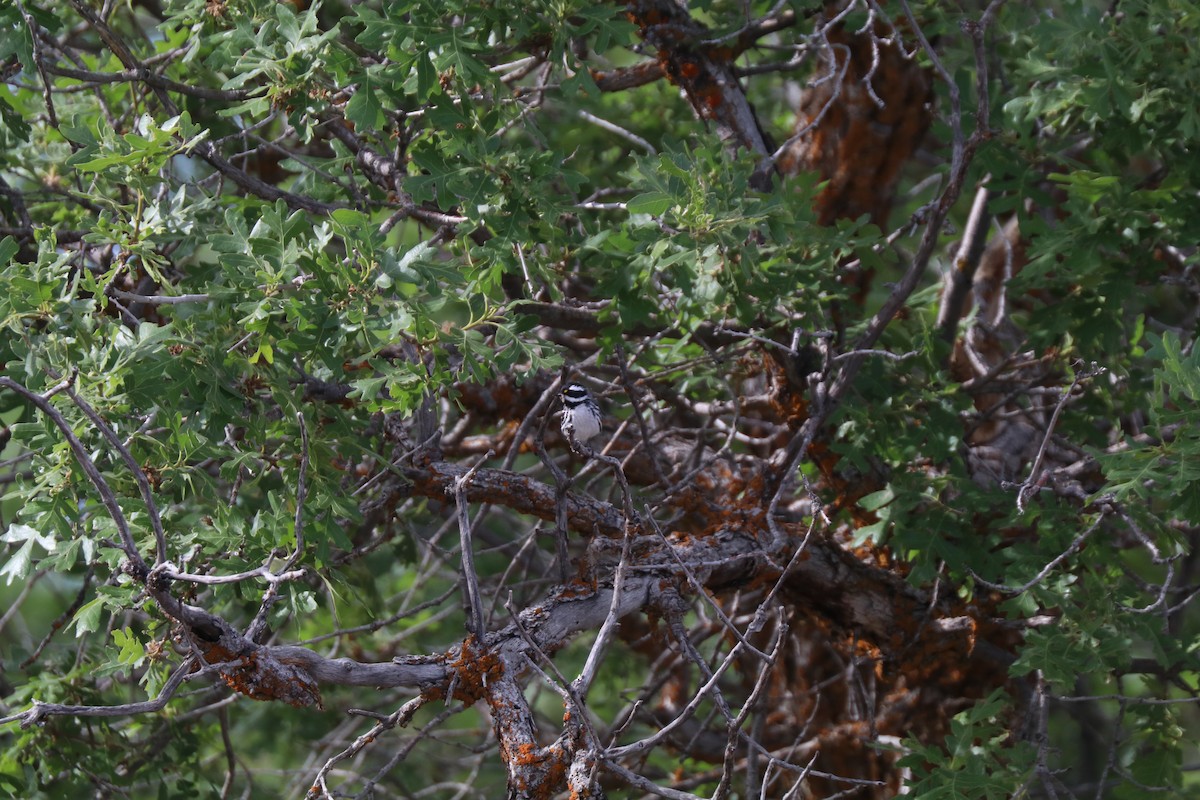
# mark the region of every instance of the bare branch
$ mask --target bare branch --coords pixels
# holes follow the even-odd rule
[[[157,546],[156,564],[163,564],[167,559],[166,538],[158,508],[148,479],[128,449],[104,419],[74,390],[73,385],[68,386],[65,391],[74,403],[88,418],[100,433],[117,452],[137,483],[150,518]]]
[[[481,640],[486,630],[482,599],[479,587],[479,581],[474,560],[474,551],[471,535],[471,524],[469,519],[466,490],[480,466],[494,455],[490,449],[487,454],[463,474],[454,479],[453,490],[457,511],[457,516],[460,533],[463,589],[468,610],[467,629],[475,638]]]
[[[174,672],[163,686],[158,696],[152,700],[112,706],[89,706],[34,702],[33,707],[27,711],[16,715],[0,718],[0,725],[19,720],[23,729],[42,722],[47,717],[56,716],[103,717],[129,716],[159,711],[166,706],[184,680],[188,678],[196,664],[195,657],[188,657]]]
[[[641,137],[616,124],[603,119],[581,108],[577,113],[582,119],[623,138],[644,150],[651,155],[657,155],[657,150],[648,141]]]
[[[983,254],[987,239],[988,221],[987,207],[989,195],[986,178],[978,188],[958,252],[954,259],[948,287],[944,293],[938,316],[937,324],[941,338],[948,342],[952,341],[956,333],[958,322],[963,315],[966,297],[971,288],[976,269]]]
[[[351,745],[326,761],[318,771],[307,794],[308,798],[326,798],[332,800],[335,796],[328,787],[327,778],[337,763],[354,757],[370,744],[376,741],[380,735],[396,727],[406,727],[419,709],[429,701],[422,694],[406,702],[395,712],[382,719],[368,731],[358,736]]]
[[[1099,527],[1107,515],[1107,510],[1102,510],[1088,527],[1076,537],[1065,550],[1049,562],[1030,580],[1018,587],[1012,587],[987,581],[972,571],[972,578],[981,585],[990,589],[1012,595],[1022,594],[1037,585],[1043,580],[1056,568],[1068,558],[1078,551],[1086,541]]]
[[[34,405],[52,421],[66,439],[77,462],[99,494],[120,535],[123,550],[133,566],[143,575],[148,573],[149,569],[139,552],[126,519],[110,486],[90,459],[82,444],[64,417],[48,400],[55,394],[70,389],[78,375],[78,371],[74,370],[67,378],[41,395],[6,376],[0,376],[0,386],[16,392]]]

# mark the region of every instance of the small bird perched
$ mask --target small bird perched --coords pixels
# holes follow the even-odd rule
[[[574,443],[584,443],[598,435],[602,429],[600,409],[592,394],[581,383],[573,382],[566,386],[561,393],[563,408],[561,412],[561,430],[568,440]]]

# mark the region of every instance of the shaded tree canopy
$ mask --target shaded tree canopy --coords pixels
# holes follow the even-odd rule
[[[1200,447],[1198,307],[1200,8],[1185,2],[895,2],[346,0],[12,0],[0,7],[0,717],[0,793],[18,797],[858,797],[1137,797],[1195,791]],[[599,399],[604,433],[584,444],[560,424],[562,388],[575,381]]]

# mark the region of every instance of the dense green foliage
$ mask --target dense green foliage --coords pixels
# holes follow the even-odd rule
[[[863,217],[818,224],[816,175],[775,176],[769,193],[752,188],[759,156],[726,143],[666,78],[619,90],[602,81],[653,56],[653,44],[621,5],[562,0],[515,4],[472,0],[297,4],[264,0],[168,0],[94,7],[86,0],[20,0],[0,7],[0,368],[7,379],[48,397],[118,500],[140,554],[157,565],[155,523],[135,473],[89,410],[103,419],[148,480],[166,533],[166,560],[182,572],[212,576],[296,566],[305,577],[279,583],[279,603],[263,603],[267,582],[172,583],[173,593],[245,630],[262,609],[272,641],[373,663],[405,653],[443,654],[463,639],[453,498],[422,496],[396,466],[440,430],[445,461],[508,469],[556,485],[533,444],[505,460],[518,425],[540,441],[549,405],[534,406],[565,366],[604,386],[608,434],[705,445],[673,478],[635,482],[634,507],[669,530],[686,530],[680,475],[728,461],[727,483],[704,491],[778,518],[892,572],[934,604],[949,603],[1008,656],[1007,680],[955,695],[937,710],[949,723],[862,734],[865,748],[904,754],[883,781],[907,781],[914,798],[1186,795],[1196,788],[1199,619],[1189,604],[1200,587],[1200,292],[1195,245],[1200,239],[1200,5],[1184,1],[992,3],[977,43],[970,39],[984,7],[853,3],[844,26],[859,31],[878,19],[934,77],[936,122],[900,182],[889,232]],[[391,714],[414,690],[321,687],[325,711],[249,701],[209,675],[186,683],[163,708],[114,718],[64,714],[23,729],[16,718],[35,702],[93,706],[152,700],[191,652],[188,637],[129,568],[120,527],[60,427],[24,395],[0,387],[0,718],[0,793],[24,798],[302,796],[319,767],[366,729],[346,708]],[[503,796],[507,774],[483,705],[443,721],[436,702],[412,721],[438,734],[387,739],[344,767],[348,797],[378,781],[380,796]],[[944,271],[952,271],[975,187],[986,182],[996,223],[1020,222],[1020,253],[1008,253],[1007,316],[993,327],[968,314],[1002,351],[999,389],[957,369],[937,323]],[[798,90],[822,73],[814,59],[784,60],[822,42],[820,3],[690,2],[713,40],[732,41],[752,18],[795,16],[738,58],[745,95],[774,140],[790,136]],[[492,628],[549,592],[555,545],[508,496],[489,496],[474,524]],[[984,388],[1006,413],[1040,411],[1016,471],[984,479],[972,460]],[[603,668],[588,707],[605,727],[652,681],[647,654],[628,640]],[[712,797],[722,769],[678,747],[627,765],[660,786]],[[562,725],[562,698],[542,685],[527,692],[552,741]],[[573,489],[622,507],[619,485],[591,468]],[[568,681],[583,668],[594,630],[554,658]],[[790,388],[773,372],[778,355],[808,365]],[[731,643],[701,640],[698,652],[715,665]],[[648,736],[657,725],[639,717],[616,741]],[[416,754],[393,771],[388,760],[413,741]],[[845,276],[875,273],[864,298]],[[560,442],[556,465],[580,471]],[[647,794],[618,779],[617,797]],[[709,619],[698,599],[685,623]]]

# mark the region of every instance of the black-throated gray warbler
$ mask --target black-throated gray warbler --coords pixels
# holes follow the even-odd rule
[[[592,394],[580,383],[572,382],[561,391],[561,397],[563,408],[561,414],[561,430],[568,439],[581,443],[586,442],[600,433],[602,428],[600,409]]]

